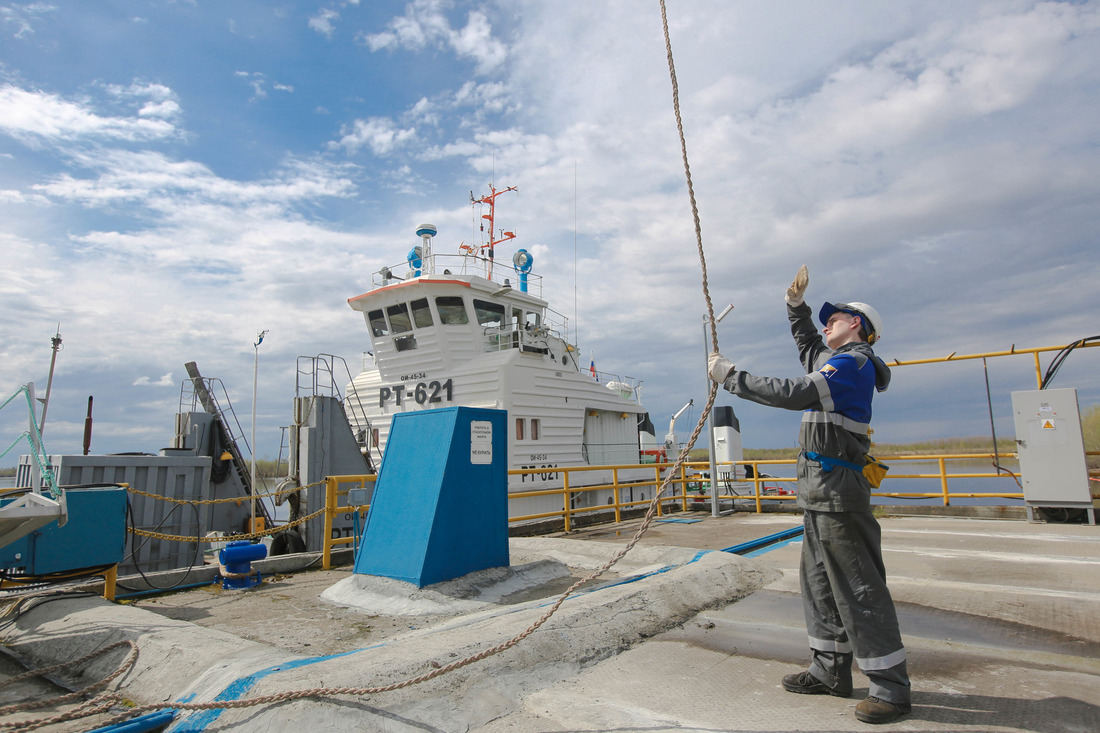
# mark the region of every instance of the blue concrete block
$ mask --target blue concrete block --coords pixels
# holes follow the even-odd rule
[[[421,587],[456,578],[480,570],[508,565],[507,456],[506,411],[481,408],[455,407],[395,414],[355,563],[355,573],[401,579]]]

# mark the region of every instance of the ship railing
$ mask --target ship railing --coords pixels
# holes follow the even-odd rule
[[[544,320],[543,324],[553,332],[564,334],[568,334],[569,330],[569,318],[549,307],[544,308]]]
[[[461,254],[434,254],[421,263],[421,267],[414,267],[407,261],[384,267],[372,275],[372,288],[380,288],[421,277],[456,275],[479,276],[516,290],[526,292],[536,297],[542,298],[543,287],[542,276],[529,273],[522,275],[511,265],[509,258],[495,258],[491,260],[483,254],[474,249],[470,252]]]
[[[332,397],[341,401],[354,429],[369,432],[372,428],[362,397],[354,386],[354,380],[347,362],[341,357],[329,354],[321,353],[314,357],[299,356],[297,362],[296,397],[309,396],[321,396]],[[347,388],[347,396],[343,395],[337,378],[342,379]]]
[[[507,324],[503,326],[487,326],[483,328],[485,351],[500,351],[514,349],[532,352],[545,353],[550,352],[551,340],[561,341],[561,337],[558,332],[543,326],[533,327],[523,324]]]

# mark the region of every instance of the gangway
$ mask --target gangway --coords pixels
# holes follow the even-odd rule
[[[222,392],[225,397],[226,407],[222,408],[212,387],[214,380],[206,379],[202,377],[195,362],[187,362],[185,365],[190,381],[191,388],[190,399],[193,408],[196,402],[214,419],[215,429],[221,431],[223,447],[230,455],[232,468],[241,486],[252,496],[257,492],[252,484],[251,470],[244,458],[239,445],[243,444],[250,452],[254,449],[249,446],[223,386]],[[263,517],[266,526],[271,526],[271,518],[263,502],[258,502],[257,506]],[[188,396],[185,381],[181,396],[180,412],[183,413]],[[211,459],[216,462],[219,457],[215,455]]]

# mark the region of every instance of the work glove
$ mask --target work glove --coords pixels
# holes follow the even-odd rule
[[[787,303],[793,306],[801,305],[804,301],[804,295],[807,288],[809,279],[807,265],[802,265],[798,271],[793,281],[786,292],[785,299]]]
[[[733,363],[717,352],[712,352],[708,359],[708,370],[710,378],[714,381],[720,383],[724,383],[728,376],[733,372],[735,367]]]

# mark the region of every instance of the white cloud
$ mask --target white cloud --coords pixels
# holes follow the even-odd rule
[[[178,130],[170,120],[159,116],[147,117],[105,116],[94,111],[92,103],[69,101],[57,95],[41,91],[27,90],[11,84],[0,85],[0,108],[4,109],[4,114],[0,116],[0,132],[32,144],[48,141],[71,141],[100,139],[135,142],[145,142],[164,139],[177,134]]]
[[[268,96],[267,87],[268,81],[266,75],[261,72],[239,71],[234,71],[234,76],[246,80],[253,90],[253,95],[250,101],[266,98]],[[277,91],[290,92],[294,91],[293,86],[275,82],[271,87]]]
[[[513,109],[518,108],[518,104],[512,97],[511,91],[507,85],[501,82],[479,83],[467,81],[454,93],[453,102],[456,107],[474,107],[479,113],[497,113],[505,111],[511,104]]]
[[[486,16],[479,12],[470,12],[465,27],[448,35],[448,40],[458,55],[474,59],[477,63],[478,73],[486,73],[499,67],[507,57],[507,47],[492,36],[492,28]]]
[[[416,130],[412,128],[399,129],[390,118],[373,118],[356,120],[349,126],[344,126],[341,130],[341,137],[338,141],[330,142],[329,147],[333,149],[342,148],[349,154],[353,154],[366,147],[375,155],[384,156],[416,139]]]
[[[468,14],[465,27],[454,29],[443,11],[446,5],[438,0],[415,0],[406,6],[405,15],[391,20],[386,31],[362,36],[361,40],[372,51],[401,49],[419,51],[429,46],[450,49],[459,57],[472,59],[475,63],[477,73],[486,74],[499,68],[508,56],[508,46],[493,36],[491,24],[485,14],[479,11],[472,11]]]
[[[34,26],[39,20],[44,20],[44,16],[56,13],[58,10],[57,6],[42,2],[32,2],[24,5],[16,5],[0,6],[0,22],[5,28],[9,29],[15,38],[24,39],[35,34]]]
[[[895,44],[865,63],[847,65],[832,72],[817,92],[803,100],[775,108],[774,116],[791,127],[790,143],[799,153],[833,157],[851,145],[863,151],[893,147],[920,136],[937,135],[958,122],[987,116],[1013,108],[1029,97],[1063,60],[1065,42],[1074,35],[1097,31],[1098,15],[1073,6],[1043,4],[1026,13],[994,17],[965,28],[936,27],[922,35]]]
[[[66,173],[34,186],[35,192],[56,200],[72,201],[87,207],[113,206],[120,202],[138,203],[161,216],[176,217],[195,214],[208,206],[225,209],[228,216],[240,206],[262,208],[275,207],[288,210],[304,202],[330,197],[348,196],[355,191],[351,167],[323,162],[289,159],[274,177],[253,181],[236,181],[217,176],[205,165],[194,161],[176,160],[164,154],[150,151],[97,150],[73,154],[73,161],[82,169],[92,174],[79,177]]]
[[[146,376],[140,377],[133,382],[133,386],[173,387],[177,387],[171,372],[165,374],[157,380],[153,380]]]
[[[329,38],[332,37],[334,30],[334,21],[338,20],[340,16],[338,12],[329,8],[323,8],[317,14],[309,19],[308,24],[310,28]]]
[[[253,92],[252,100],[261,99],[267,97],[267,93],[264,87],[266,80],[265,75],[259,72],[236,71],[234,75],[247,81],[252,88]]]

